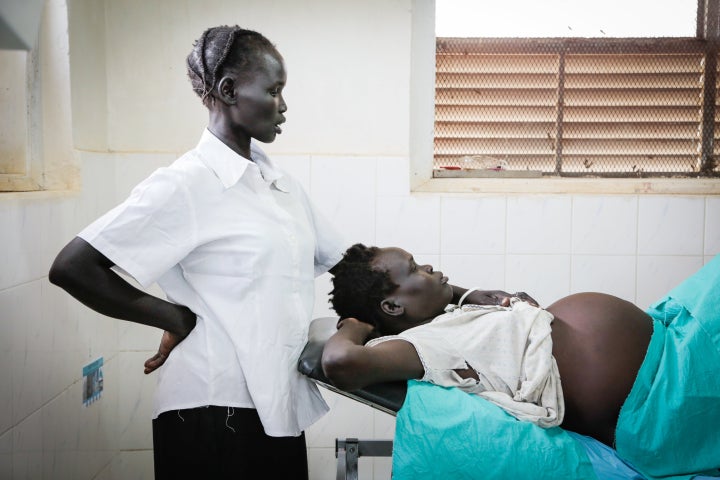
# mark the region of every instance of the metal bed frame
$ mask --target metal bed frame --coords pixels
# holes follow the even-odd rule
[[[308,341],[300,357],[298,370],[319,385],[329,390],[394,416],[401,407],[405,398],[407,387],[406,382],[391,382],[373,385],[360,390],[348,392],[339,389],[332,384],[323,373],[321,362],[322,353],[326,340],[336,331],[337,317],[323,317],[313,320],[310,326]],[[392,440],[362,440],[355,438],[337,438],[335,444],[335,452],[337,460],[336,480],[358,480],[358,459],[363,456],[370,457],[392,457]]]

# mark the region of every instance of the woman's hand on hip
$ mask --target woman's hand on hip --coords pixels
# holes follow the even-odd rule
[[[184,338],[179,335],[172,333],[164,330],[157,353],[144,362],[144,373],[149,374],[164,364],[170,353]]]

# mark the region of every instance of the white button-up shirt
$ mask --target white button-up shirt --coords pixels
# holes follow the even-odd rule
[[[341,259],[346,244],[316,211],[298,182],[277,168],[253,142],[251,154],[254,162],[244,159],[206,130],[197,146],[166,168],[159,169],[134,189],[129,198],[78,234],[145,287],[157,282],[171,302],[188,306],[197,316],[197,324],[188,337],[175,348],[159,372],[154,417],[165,411],[209,405],[256,408],[268,436],[296,436],[328,410],[315,385],[296,371],[298,358],[306,340],[314,303],[314,277],[327,271]]]

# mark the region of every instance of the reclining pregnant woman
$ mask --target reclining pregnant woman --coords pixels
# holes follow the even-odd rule
[[[647,313],[628,302],[604,293],[580,293],[563,298],[542,310],[524,299],[514,298],[510,305],[474,305],[472,290],[456,305],[450,305],[454,294],[446,276],[427,265],[417,265],[411,254],[401,249],[369,247],[358,244],[350,248],[333,272],[332,306],[341,318],[337,332],[326,342],[322,363],[326,376],[340,389],[353,390],[378,382],[418,379],[482,396],[515,417],[547,428],[556,426],[592,437],[617,449],[618,456],[649,478],[688,477],[695,473],[716,474],[720,461],[720,255]]]

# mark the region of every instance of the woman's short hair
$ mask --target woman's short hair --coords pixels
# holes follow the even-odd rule
[[[368,247],[359,243],[347,249],[342,259],[332,270],[333,289],[331,293],[330,303],[337,314],[342,318],[353,317],[377,327],[380,316],[380,302],[399,286],[392,282],[387,271],[377,270],[372,267],[372,262],[380,251],[379,247]]]
[[[281,59],[281,57],[275,46],[263,35],[255,31],[244,29],[238,26],[219,26],[206,29],[199,39],[194,42],[192,51],[187,57],[187,70],[193,89],[202,100],[204,104],[208,105],[210,95],[223,75],[228,72],[232,72],[244,78],[255,71],[259,65],[259,60],[264,53],[270,53]]]

